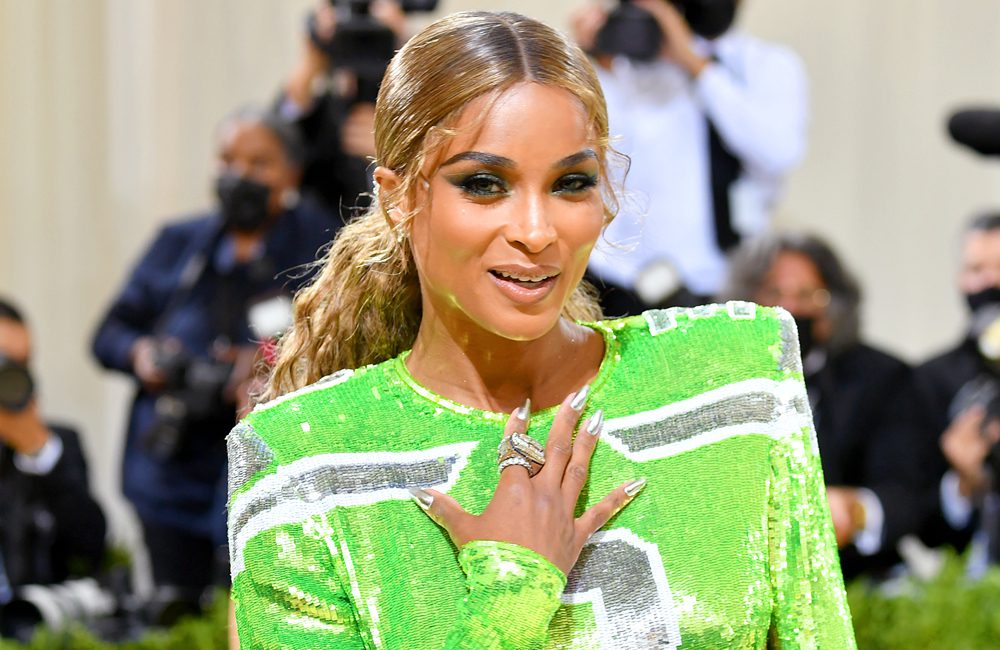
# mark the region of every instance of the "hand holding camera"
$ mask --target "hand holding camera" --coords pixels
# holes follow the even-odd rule
[[[1000,421],[993,417],[987,419],[987,408],[978,404],[970,407],[957,416],[943,434],[940,442],[943,453],[959,478],[959,489],[962,495],[968,497],[979,495],[989,489],[988,465],[986,461],[991,451],[1000,440]]]
[[[672,61],[687,71],[692,77],[696,77],[709,61],[693,50],[692,45],[694,33],[709,40],[719,37],[729,29],[735,19],[738,0],[621,0],[618,7],[609,13],[594,4],[580,11],[574,17],[574,29],[579,45],[599,56],[622,55],[636,61],[649,62],[661,57]]]
[[[27,406],[18,411],[11,411],[0,407],[0,440],[20,454],[31,455],[36,453],[44,446],[50,435],[48,429],[39,416],[36,402],[32,400]]]
[[[154,393],[162,391],[167,381],[167,376],[159,360],[163,357],[163,348],[171,346],[171,340],[160,341],[152,337],[140,337],[133,345],[131,353],[133,372],[143,386],[146,391]],[[173,341],[174,346],[180,346],[177,342]]]
[[[663,36],[661,51],[663,56],[685,69],[691,77],[696,77],[709,61],[695,52],[691,47],[692,39],[692,29],[675,4],[661,0],[634,0],[635,5],[649,13],[655,20]]]

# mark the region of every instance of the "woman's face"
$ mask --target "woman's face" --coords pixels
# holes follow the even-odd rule
[[[795,317],[814,320],[814,330],[813,335],[817,342],[827,342],[831,334],[827,308],[830,302],[830,293],[819,269],[809,256],[796,251],[782,251],[777,254],[754,299],[758,303],[771,306],[779,306],[785,309]]]
[[[521,83],[504,92],[491,107],[483,97],[466,107],[458,123],[458,134],[424,171],[428,183],[418,192],[416,213],[410,223],[410,241],[421,284],[424,319],[439,319],[452,333],[463,328],[484,331],[512,340],[535,340],[550,331],[557,323],[563,307],[584,273],[590,253],[604,223],[598,155],[588,131],[587,116],[579,100],[566,90],[533,83]]]
[[[290,162],[280,141],[274,133],[262,124],[251,122],[236,122],[229,125],[220,134],[218,146],[219,174],[228,172],[249,178],[270,188],[268,211],[273,215],[282,212],[282,198],[285,192],[296,188],[299,181],[299,172]]]

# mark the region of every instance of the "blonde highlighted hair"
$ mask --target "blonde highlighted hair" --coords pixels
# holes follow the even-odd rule
[[[401,48],[388,67],[376,103],[375,132],[377,163],[395,172],[401,182],[390,191],[381,191],[367,212],[343,227],[321,263],[323,267],[312,284],[295,296],[293,325],[283,339],[264,399],[270,399],[311,383],[341,368],[355,368],[394,357],[413,346],[421,318],[419,281],[405,236],[407,215],[393,226],[388,211],[414,195],[424,164],[446,144],[463,109],[477,97],[496,96],[517,83],[530,82],[566,89],[581,102],[600,161],[606,223],[618,209],[608,178],[608,120],[605,102],[596,74],[585,54],[562,34],[535,20],[510,12],[460,12],[430,24]],[[602,316],[592,290],[581,282],[562,310],[567,319],[596,320]]]

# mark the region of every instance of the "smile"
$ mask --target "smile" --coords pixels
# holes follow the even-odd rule
[[[537,302],[545,298],[555,285],[560,274],[557,270],[546,269],[491,269],[489,273],[497,286],[504,295],[515,302],[526,304]]]
[[[523,274],[510,273],[502,271],[491,271],[491,273],[504,279],[517,281],[523,283],[533,283],[542,282],[558,274],[527,275]]]

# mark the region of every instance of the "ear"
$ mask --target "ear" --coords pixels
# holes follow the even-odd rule
[[[401,184],[401,180],[398,174],[394,171],[386,167],[379,166],[373,171],[373,176],[377,191],[381,197],[386,197],[396,191]],[[389,219],[394,226],[398,225],[402,219],[402,212],[399,205],[394,205],[388,202],[384,202],[383,207]]]

